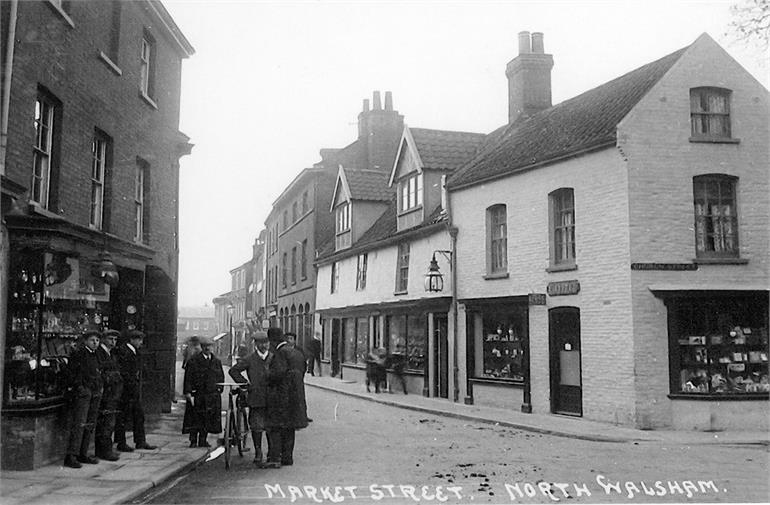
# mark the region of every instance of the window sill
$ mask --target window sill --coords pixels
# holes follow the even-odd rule
[[[546,268],[546,272],[553,272],[572,271],[577,270],[578,266],[573,263],[568,264],[560,265],[552,265]]]
[[[98,57],[101,61],[105,63],[110,70],[118,76],[122,76],[122,71],[103,51],[99,51]]]
[[[749,259],[745,258],[696,258],[691,261],[696,264],[702,264],[706,265],[711,264],[724,264],[743,265],[749,263]]]
[[[505,378],[476,377],[472,377],[468,379],[474,383],[484,383],[500,385],[513,386],[522,387],[526,384],[524,380]]]
[[[498,273],[493,273],[484,275],[483,278],[485,280],[489,280],[506,279],[510,277],[509,273],[507,272],[502,272]]]
[[[764,392],[756,392],[754,393],[731,393],[723,394],[693,393],[672,393],[668,395],[668,398],[672,400],[685,400],[708,401],[749,401],[768,400],[770,397],[770,393]]]
[[[158,110],[158,107],[154,100],[141,90],[139,92],[140,99],[141,98],[152,107],[156,110]]]
[[[398,211],[398,217],[401,217],[418,211],[423,209],[423,205],[421,204],[408,209],[404,209]]]
[[[740,143],[740,139],[727,137],[690,137],[688,142],[695,143],[717,143],[736,144]]]
[[[50,0],[47,3],[56,13],[60,15],[71,28],[75,28],[75,24],[69,15],[56,3]]]
[[[392,294],[394,294],[394,296],[398,296],[407,295],[408,293],[408,291],[396,291]]]

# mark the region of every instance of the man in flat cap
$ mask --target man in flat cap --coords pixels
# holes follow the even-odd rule
[[[247,382],[243,375],[244,370],[248,376],[248,391],[247,402],[249,409],[249,421],[255,452],[254,464],[260,468],[264,466],[262,446],[262,434],[266,429],[268,385],[267,377],[274,355],[270,350],[267,332],[257,330],[254,337],[255,351],[236,363],[227,373],[238,383],[243,383]]]
[[[100,345],[95,351],[100,364],[104,387],[97,420],[95,442],[95,453],[98,458],[116,462],[119,458],[118,454],[113,450],[112,437],[115,427],[116,415],[118,411],[118,403],[122,393],[123,383],[117,358],[114,352],[120,332],[112,329],[102,331]]]
[[[191,447],[211,447],[206,438],[208,433],[222,433],[221,416],[221,394],[223,387],[217,384],[224,382],[224,373],[221,361],[212,352],[213,341],[206,337],[200,337],[201,352],[190,358],[186,365],[183,392],[187,400],[188,406],[192,406],[195,414],[191,417],[195,424],[188,428],[197,434],[197,444],[193,445],[193,438],[191,433]]]
[[[141,358],[138,352],[144,342],[144,334],[137,330],[129,330],[126,335],[127,342],[116,349],[120,371],[123,382],[123,389],[120,404],[120,412],[116,420],[115,435],[115,441],[117,445],[117,450],[121,452],[131,452],[135,449],[126,443],[126,428],[128,421],[132,420],[134,444],[136,449],[152,450],[158,448],[147,443],[144,424],[144,413],[141,401],[141,383],[142,367]]]
[[[73,351],[68,359],[68,376],[70,381],[68,387],[68,393],[71,398],[69,436],[64,465],[73,468],[80,468],[82,463],[91,464],[99,463],[97,458],[89,456],[88,452],[96,421],[103,387],[99,361],[95,352],[99,344],[101,334],[97,331],[87,331],[82,337],[81,343]]]

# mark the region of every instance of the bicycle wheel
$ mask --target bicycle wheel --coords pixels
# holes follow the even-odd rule
[[[228,471],[230,467],[231,449],[231,442],[232,432],[231,425],[232,411],[228,410],[226,414],[225,424],[224,431],[224,445],[225,467]]]
[[[244,452],[247,450],[248,427],[245,409],[239,408],[236,414],[236,421],[237,445],[239,454],[242,458]]]

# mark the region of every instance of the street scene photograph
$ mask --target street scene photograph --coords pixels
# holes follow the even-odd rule
[[[0,0],[0,429],[0,501],[3,505],[262,504],[770,503],[770,0],[284,0]]]

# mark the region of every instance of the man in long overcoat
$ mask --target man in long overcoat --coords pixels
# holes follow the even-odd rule
[[[114,352],[120,332],[116,330],[109,329],[102,332],[100,345],[95,351],[100,363],[103,382],[104,386],[96,425],[95,452],[98,458],[116,462],[119,458],[118,454],[113,450],[112,437],[115,427],[116,415],[118,411],[118,403],[122,393],[123,385],[117,358]]]
[[[119,406],[120,411],[117,416],[114,436],[117,450],[121,452],[131,452],[135,449],[126,444],[127,425],[130,421],[133,427],[133,436],[136,449],[151,450],[158,448],[147,443],[144,422],[144,413],[141,401],[141,387],[142,365],[141,357],[138,352],[144,341],[144,334],[137,330],[129,330],[126,335],[128,341],[124,344],[115,348],[123,384],[123,389]]]
[[[64,465],[73,468],[81,468],[81,463],[94,464],[98,463],[98,459],[88,455],[90,441],[93,434],[103,388],[101,372],[99,361],[95,352],[100,340],[100,335],[98,331],[88,331],[83,335],[81,345],[75,348],[68,359],[68,394],[71,400],[70,408],[70,416],[69,435]]]
[[[194,416],[197,426],[191,426],[190,430],[195,430],[198,434],[197,447],[211,447],[206,439],[208,433],[222,433],[221,416],[221,394],[223,386],[217,384],[224,382],[224,374],[221,361],[212,352],[212,341],[205,337],[200,338],[201,352],[190,358],[186,365],[184,385],[183,391],[188,403],[194,410]]]
[[[190,447],[194,448],[198,446],[198,427],[201,423],[196,418],[196,412],[191,402],[187,402],[185,408],[182,427],[182,434],[189,434]],[[185,377],[187,373],[187,364],[192,357],[201,352],[200,339],[199,335],[193,335],[188,341],[183,353],[183,358],[182,367],[185,371]]]
[[[238,383],[245,383],[246,379],[241,372],[246,371],[248,378],[248,388],[247,403],[249,407],[249,421],[255,452],[254,463],[259,467],[263,467],[262,432],[266,430],[268,387],[268,372],[275,357],[274,353],[270,351],[268,338],[266,333],[259,330],[254,338],[256,348],[254,352],[237,362],[227,373]]]
[[[304,356],[301,352],[289,345],[278,328],[269,328],[268,333],[270,342],[275,354],[274,365],[268,373],[270,387],[268,393],[268,411],[269,425],[268,430],[269,450],[267,467],[278,468],[283,465],[292,465],[296,429],[306,428],[308,424],[304,391],[304,376],[306,364]],[[286,334],[293,338],[293,334]]]

